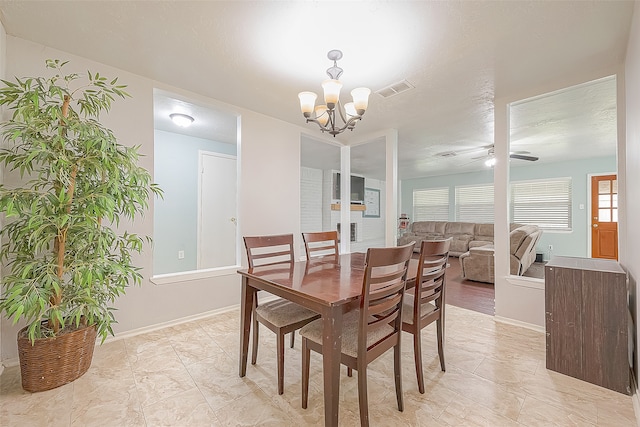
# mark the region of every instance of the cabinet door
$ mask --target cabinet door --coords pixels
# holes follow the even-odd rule
[[[584,380],[624,393],[629,393],[629,376],[627,346],[628,333],[627,328],[627,297],[625,275],[599,271],[584,271],[582,284],[583,290],[583,310]]]
[[[545,293],[546,328],[546,364],[547,368],[573,377],[580,378],[582,373],[583,345],[581,328],[582,322],[582,303],[581,270],[552,267],[547,267],[545,274],[547,281]]]

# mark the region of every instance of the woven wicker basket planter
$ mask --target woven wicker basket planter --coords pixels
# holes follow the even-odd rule
[[[23,389],[30,392],[38,392],[52,389],[74,381],[85,373],[89,368],[91,364],[97,333],[95,326],[86,327],[51,338],[36,339],[33,346],[24,332],[26,328],[21,330],[18,334],[18,348]]]

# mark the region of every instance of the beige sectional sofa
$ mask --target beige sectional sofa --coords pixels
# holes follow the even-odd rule
[[[418,251],[422,241],[452,238],[450,255],[460,257],[463,278],[475,281],[494,283],[494,224],[455,222],[431,221],[418,221],[411,224],[409,231],[398,239],[398,244],[402,245],[415,240]],[[510,224],[510,264],[511,274],[522,275],[536,259],[536,245],[542,232],[537,226],[532,225]]]

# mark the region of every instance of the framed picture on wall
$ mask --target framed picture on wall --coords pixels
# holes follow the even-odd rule
[[[380,218],[380,190],[378,189],[365,188],[365,194],[364,200],[366,209],[363,213],[363,217],[374,218]]]

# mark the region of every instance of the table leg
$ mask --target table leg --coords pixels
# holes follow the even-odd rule
[[[239,376],[243,378],[246,374],[246,370],[249,344],[252,311],[254,300],[256,297],[256,290],[247,283],[248,279],[243,276],[242,279],[241,302],[240,352],[239,369]]]
[[[325,426],[338,426],[339,397],[340,375],[341,344],[342,334],[342,307],[331,307],[323,316],[323,360],[324,392]]]

